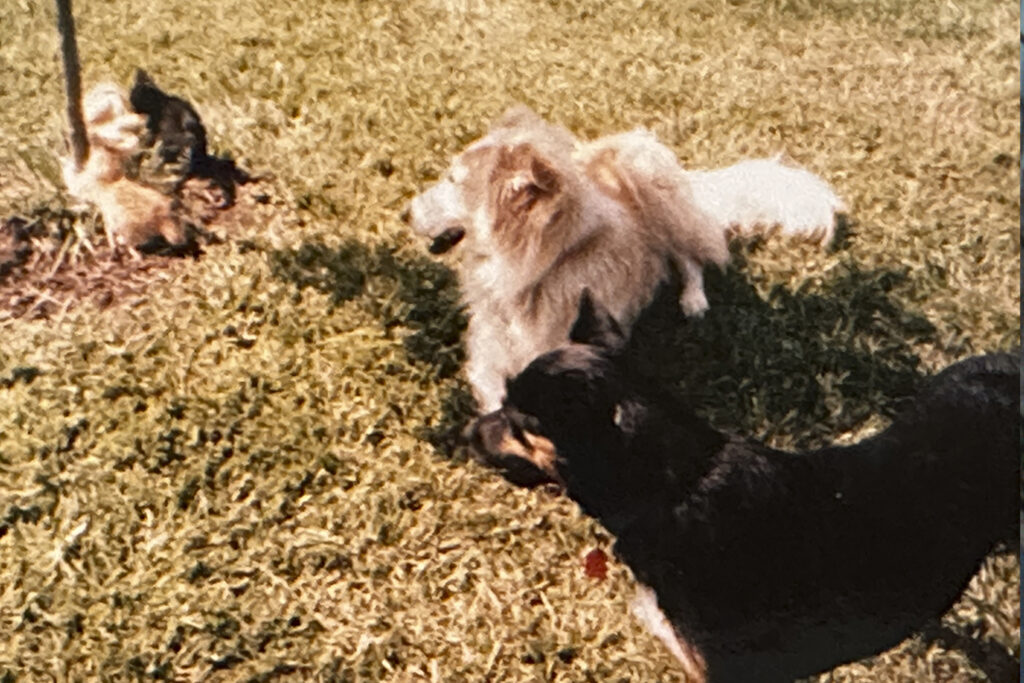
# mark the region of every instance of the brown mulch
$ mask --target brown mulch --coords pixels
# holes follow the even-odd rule
[[[205,181],[191,179],[182,186],[177,204],[178,217],[190,227],[190,242],[184,248],[164,249],[145,254],[135,254],[121,247],[113,248],[106,242],[98,216],[89,211],[77,212],[56,203],[38,207],[23,215],[8,216],[0,221],[0,323],[19,318],[48,319],[60,315],[81,302],[90,302],[102,309],[117,301],[140,299],[150,284],[159,279],[171,277],[175,264],[185,258],[200,258],[204,246],[225,242],[250,220],[254,205],[268,203],[267,188],[255,183],[239,188],[236,203],[224,207],[222,194]],[[89,234],[90,243],[86,244],[78,237]]]

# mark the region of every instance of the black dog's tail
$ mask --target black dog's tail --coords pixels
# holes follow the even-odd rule
[[[993,514],[998,516],[1001,541],[1015,542],[1019,534],[1019,524],[1022,415],[1021,411],[1020,356],[1009,353],[993,353],[967,359],[950,366],[928,381],[909,412],[898,422],[921,433],[927,432],[933,443],[970,445],[955,450],[962,455],[963,481],[989,482],[990,490],[976,492],[992,499],[988,507]]]
[[[919,398],[920,408],[925,411],[943,413],[966,411],[989,418],[998,419],[1004,429],[1016,429],[1020,414],[1020,359],[1018,355],[1007,353],[993,353],[969,358],[954,364],[939,373],[926,384]]]

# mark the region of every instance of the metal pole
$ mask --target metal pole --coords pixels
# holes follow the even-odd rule
[[[71,142],[76,171],[81,169],[89,155],[89,148],[82,110],[82,101],[80,67],[75,31],[74,21],[70,0],[56,0],[58,29],[61,39],[61,45],[67,100],[67,111],[71,132]]]

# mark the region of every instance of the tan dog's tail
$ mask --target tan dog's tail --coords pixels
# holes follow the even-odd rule
[[[693,193],[694,201],[701,210],[722,224],[729,239],[763,235],[781,234],[827,246],[834,236],[837,216],[847,211],[845,203],[838,197],[824,180],[806,170],[781,163],[780,157],[741,162],[723,169],[708,171],[687,171],[686,175]]]

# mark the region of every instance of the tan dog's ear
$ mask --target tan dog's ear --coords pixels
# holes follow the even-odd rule
[[[507,109],[491,126],[491,130],[504,129],[522,127],[535,127],[545,125],[543,120],[531,109],[523,104],[515,104]]]
[[[554,194],[559,188],[559,179],[558,174],[552,166],[538,156],[534,155],[532,159],[530,168],[532,177],[532,184],[543,193],[548,194]]]
[[[525,192],[535,199],[540,196],[554,194],[560,187],[558,171],[538,153],[533,146],[525,143],[503,150],[498,167],[504,174],[505,195],[509,197],[520,195]]]
[[[501,235],[512,244],[519,244],[534,239],[543,232],[543,228],[557,211],[553,212],[551,200],[558,196],[563,182],[555,166],[538,153],[532,145],[524,143],[515,146],[502,148],[491,178],[491,205],[494,218],[493,228],[495,235]],[[534,210],[541,205],[548,207],[539,213]]]

